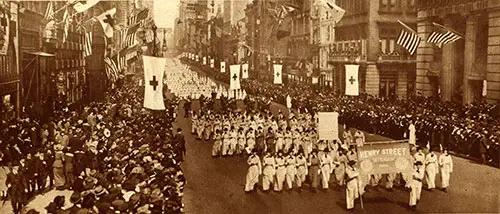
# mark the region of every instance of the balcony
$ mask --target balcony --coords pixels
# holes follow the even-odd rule
[[[415,62],[416,58],[416,54],[412,55],[409,54],[407,50],[403,48],[398,46],[399,47],[395,47],[395,49],[391,51],[387,50],[383,51],[381,49],[378,55],[378,59],[377,62],[380,63],[387,63],[398,62],[396,63],[405,62],[410,63]]]
[[[341,41],[335,42],[329,45],[329,61],[338,62],[342,62],[349,61],[355,59],[355,61],[367,61],[367,47],[366,49],[367,44],[366,40],[352,40],[350,41]]]

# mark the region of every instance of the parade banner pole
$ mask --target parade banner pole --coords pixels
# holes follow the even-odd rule
[[[358,192],[360,199],[361,209],[364,210],[364,205],[362,195],[360,192],[360,190],[359,179],[360,179],[358,174],[358,179],[357,184],[358,188]]]

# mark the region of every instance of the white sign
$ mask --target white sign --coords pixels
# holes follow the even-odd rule
[[[338,118],[339,114],[336,112],[319,112],[318,115],[318,130],[319,140],[333,140],[338,139]]]
[[[225,73],[226,71],[225,62],[220,62],[220,71],[221,73]]]
[[[248,63],[244,63],[246,64],[242,64],[242,79],[247,79],[248,77]]]

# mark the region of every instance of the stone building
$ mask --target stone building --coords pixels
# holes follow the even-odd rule
[[[474,101],[484,99],[492,104],[500,101],[500,1],[496,0],[441,0],[437,1],[421,0],[418,5],[418,13],[417,30],[420,37],[425,40],[435,29],[433,22],[443,25],[447,28],[451,29],[464,36],[464,38],[452,43],[438,47],[431,43],[422,42],[417,50],[416,81],[416,91],[425,96],[433,96],[440,95],[441,101],[453,101],[468,104]]]

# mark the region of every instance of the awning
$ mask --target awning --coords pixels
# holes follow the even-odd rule
[[[38,56],[47,57],[53,57],[56,55],[54,54],[48,53],[40,51],[29,52],[23,51],[23,53],[34,55]]]

